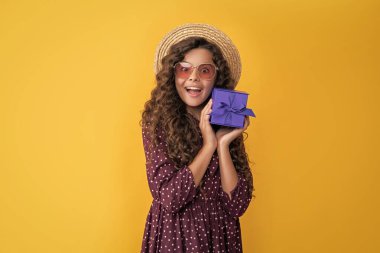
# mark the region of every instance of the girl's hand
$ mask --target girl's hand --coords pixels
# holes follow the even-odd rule
[[[209,100],[209,101],[204,107],[201,112],[199,125],[202,135],[203,140],[203,144],[204,146],[208,146],[216,149],[217,145],[217,139],[214,131],[211,125],[209,120],[211,111],[212,99]]]
[[[248,127],[250,123],[249,116],[245,116],[244,128],[240,128],[222,127],[216,132],[216,135],[218,146],[224,145],[229,146],[232,141],[243,133]]]

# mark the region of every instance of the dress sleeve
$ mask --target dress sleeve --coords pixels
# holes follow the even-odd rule
[[[231,192],[231,200],[227,193],[223,189],[220,185],[219,193],[219,197],[223,207],[227,213],[231,216],[236,219],[243,215],[248,207],[250,203],[252,198],[252,194],[249,190],[249,182],[241,172],[238,172],[238,181],[235,187]]]
[[[143,125],[142,132],[143,142],[146,160],[146,169],[148,182],[151,193],[154,199],[158,200],[166,210],[172,213],[176,213],[196,196],[197,190],[192,172],[187,165],[177,170],[174,163],[169,157],[168,159],[166,143],[163,137],[162,131],[158,131],[159,145],[153,148],[151,146],[151,140],[145,125]]]

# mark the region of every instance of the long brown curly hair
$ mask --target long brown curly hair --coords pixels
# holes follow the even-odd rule
[[[189,37],[171,46],[167,55],[163,57],[161,63],[162,68],[156,75],[157,86],[152,90],[150,99],[145,103],[140,126],[145,125],[152,139],[151,142],[154,147],[158,145],[157,128],[165,129],[165,133],[169,157],[175,164],[178,169],[191,163],[202,146],[202,138],[198,131],[198,123],[196,119],[187,112],[186,105],[181,99],[178,94],[175,85],[175,77],[173,68],[174,64],[184,59],[186,53],[195,48],[203,48],[209,50],[213,56],[213,61],[219,69],[215,80],[214,87],[230,89],[234,89],[234,81],[230,74],[230,69],[219,47],[206,39],[201,37]],[[245,131],[244,133],[231,142],[230,147],[231,157],[237,171],[242,173],[250,184],[250,193],[254,196],[253,178],[250,172],[249,160],[248,155],[245,150],[244,142],[248,135]],[[203,183],[203,178],[200,184],[200,187]],[[208,102],[210,96],[204,104]]]

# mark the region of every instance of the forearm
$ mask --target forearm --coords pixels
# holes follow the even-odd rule
[[[221,179],[221,183],[223,190],[227,193],[231,200],[231,196],[230,192],[236,187],[238,181],[238,177],[235,166],[234,167],[229,149],[229,145],[220,143],[218,146],[217,150],[219,159],[219,164]]]
[[[211,160],[213,154],[215,150],[215,148],[208,146],[202,146],[202,147],[198,153],[195,157],[191,164],[189,164],[189,168],[194,176],[195,184],[198,188],[198,186]]]

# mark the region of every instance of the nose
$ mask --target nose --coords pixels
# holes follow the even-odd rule
[[[193,68],[192,72],[191,73],[191,74],[188,79],[191,80],[198,80],[199,82],[198,72],[197,68]]]

